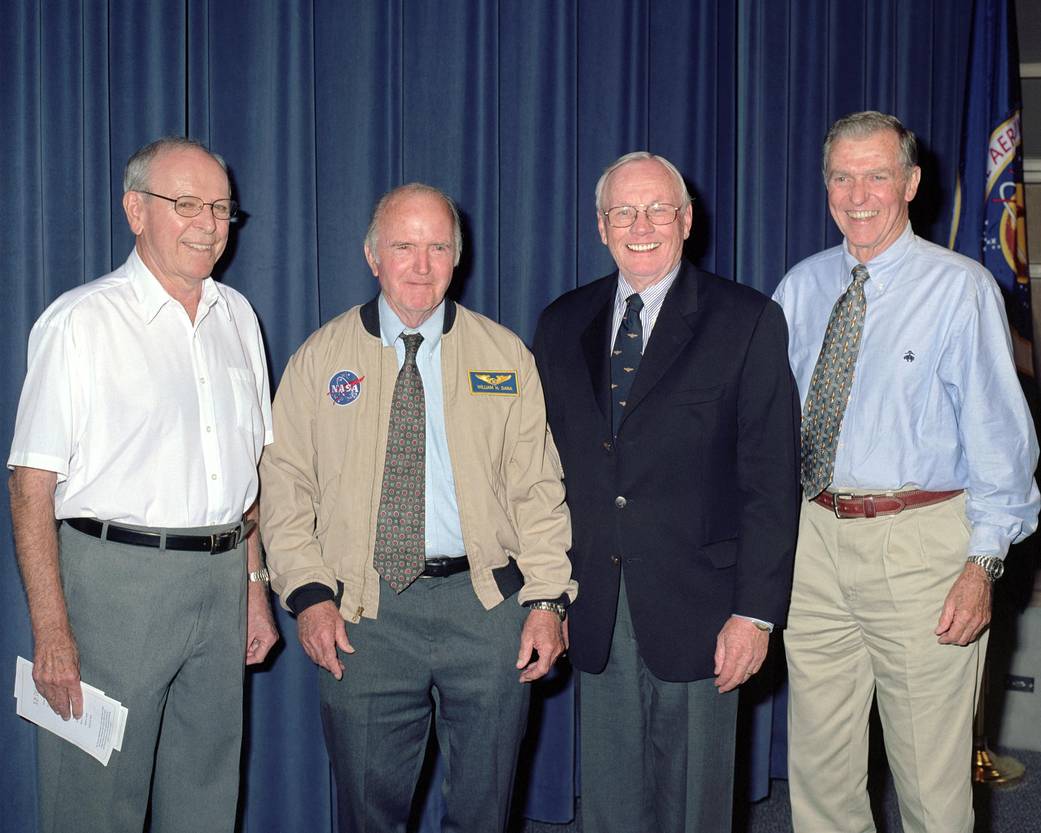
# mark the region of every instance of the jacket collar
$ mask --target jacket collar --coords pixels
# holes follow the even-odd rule
[[[360,315],[364,329],[371,335],[380,338],[381,334],[379,310],[379,294],[361,306]],[[456,316],[456,303],[447,297],[444,300],[444,322],[442,335],[449,333],[453,326]]]

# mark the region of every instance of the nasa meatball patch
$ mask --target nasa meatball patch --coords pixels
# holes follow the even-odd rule
[[[333,403],[339,406],[348,406],[357,400],[361,394],[364,376],[358,377],[352,370],[341,370],[334,374],[329,381],[328,394]]]

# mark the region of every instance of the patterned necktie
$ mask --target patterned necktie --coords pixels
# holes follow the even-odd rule
[[[627,307],[616,337],[614,348],[611,355],[612,423],[613,434],[616,435],[626,407],[628,397],[640,363],[643,346],[643,333],[639,314],[644,305],[638,293],[633,293],[627,299]]]
[[[425,403],[422,379],[416,364],[416,356],[423,337],[420,333],[402,334],[405,347],[405,358],[396,380],[391,407],[385,463],[374,553],[374,566],[395,592],[403,592],[425,569]]]
[[[833,307],[827,326],[822,347],[811,378],[802,424],[802,449],[801,480],[806,498],[814,498],[831,484],[839,434],[850,393],[855,366],[859,351],[866,308],[864,285],[869,277],[867,268],[860,263],[852,269],[852,282]]]

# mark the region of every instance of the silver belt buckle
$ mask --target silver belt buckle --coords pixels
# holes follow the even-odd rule
[[[840,514],[840,507],[839,509],[840,500],[852,500],[855,496],[852,494],[844,494],[832,493],[833,499],[833,512],[837,519],[849,519],[856,516]]]
[[[210,554],[217,554],[218,548],[222,548],[222,551],[229,551],[237,546],[237,541],[235,540],[241,530],[237,528],[235,529],[217,533],[211,533],[210,538]],[[229,541],[233,542],[231,546],[225,547],[222,546]]]
[[[232,529],[210,535],[210,550],[211,554],[215,553],[218,547],[226,541],[230,541],[231,545],[227,547],[227,551],[235,549],[241,541],[248,537],[256,525],[256,521],[251,520],[240,523],[237,527]]]

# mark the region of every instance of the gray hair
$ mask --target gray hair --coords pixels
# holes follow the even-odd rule
[[[218,163],[227,175],[227,164],[220,155],[212,151],[199,141],[181,136],[166,136],[152,142],[139,149],[129,159],[124,170],[123,185],[124,193],[132,191],[151,190],[149,184],[151,165],[161,153],[178,149],[193,148],[203,151]]]
[[[678,191],[681,195],[681,209],[685,208],[692,200],[682,176],[679,171],[673,164],[663,157],[646,151],[634,151],[621,156],[606,168],[596,184],[595,193],[595,203],[598,216],[604,207],[602,202],[607,180],[611,174],[623,166],[631,162],[649,160],[657,161],[663,166],[674,180]]]
[[[379,235],[379,225],[390,203],[401,196],[416,194],[428,194],[441,198],[451,213],[453,228],[453,241],[455,250],[454,265],[458,265],[461,256],[463,244],[460,216],[456,204],[447,194],[433,186],[418,182],[412,182],[393,189],[382,196],[376,204],[363,242],[378,264],[377,250]]]
[[[882,131],[892,131],[898,137],[900,159],[905,175],[909,176],[918,162],[917,140],[913,132],[908,129],[894,116],[871,110],[848,114],[835,122],[830,129],[824,141],[822,155],[822,173],[827,184],[829,174],[830,154],[835,141],[846,138],[862,139]]]

